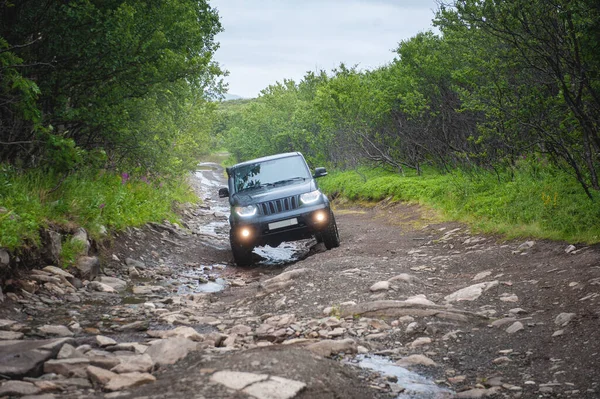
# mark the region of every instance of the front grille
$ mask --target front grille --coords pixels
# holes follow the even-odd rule
[[[296,209],[300,206],[300,202],[299,195],[294,196],[271,201],[264,202],[259,204],[259,209],[263,215],[270,215]]]

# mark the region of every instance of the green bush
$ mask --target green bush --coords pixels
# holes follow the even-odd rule
[[[534,167],[523,161],[515,169],[501,173],[479,170],[469,172],[458,170],[451,174],[443,174],[430,170],[420,176],[412,175],[402,176],[385,170],[364,168],[354,171],[334,172],[320,181],[321,187],[328,193],[337,192],[351,200],[379,201],[390,197],[394,200],[416,202],[439,210],[445,218],[467,222],[476,229],[485,232],[502,234],[509,238],[522,237],[535,237],[586,243],[600,243],[600,195],[596,195],[595,202],[590,200],[571,176],[550,166],[540,166],[539,162]]]

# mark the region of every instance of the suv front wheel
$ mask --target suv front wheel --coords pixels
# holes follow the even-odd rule
[[[340,240],[338,231],[337,226],[333,212],[330,212],[330,216],[329,223],[327,227],[321,234],[321,238],[327,250],[341,246],[340,245]],[[316,241],[319,241],[318,237]]]
[[[237,242],[233,236],[232,232],[230,232],[230,243],[235,263],[239,266],[248,266],[252,264],[252,253],[254,248],[252,246],[248,246],[241,243]]]

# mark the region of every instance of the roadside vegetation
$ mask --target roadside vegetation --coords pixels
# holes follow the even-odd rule
[[[103,229],[116,230],[173,217],[173,202],[193,200],[185,182],[185,175],[196,167],[199,157],[211,152],[216,103],[224,91],[221,80],[224,73],[212,58],[218,44],[213,39],[221,29],[217,13],[205,0],[175,0],[140,2],[99,2],[78,0],[66,2],[0,1],[0,246],[15,252],[40,245],[40,229],[53,228],[67,233],[82,225],[96,238]],[[65,241],[65,258],[73,258],[68,252],[78,252]]]
[[[535,0],[506,2],[459,0],[439,7],[433,22],[439,33],[424,32],[399,43],[391,63],[370,71],[342,64],[332,71],[308,72],[301,81],[285,80],[265,88],[259,97],[251,101],[231,101],[220,106],[216,128],[220,141],[237,160],[287,151],[302,151],[313,166],[326,166],[337,172],[322,181],[325,188],[353,199],[379,200],[390,196],[398,200],[418,201],[440,209],[449,217],[465,220],[486,231],[585,242],[600,242],[598,231],[600,223],[600,53],[598,49],[600,26],[600,7],[591,0],[563,1]]]

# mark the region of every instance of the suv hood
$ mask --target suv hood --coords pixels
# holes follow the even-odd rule
[[[244,206],[293,196],[313,191],[317,189],[314,179],[310,179],[310,180],[284,184],[280,186],[267,186],[257,189],[243,191],[232,196],[232,205],[237,206]]]

